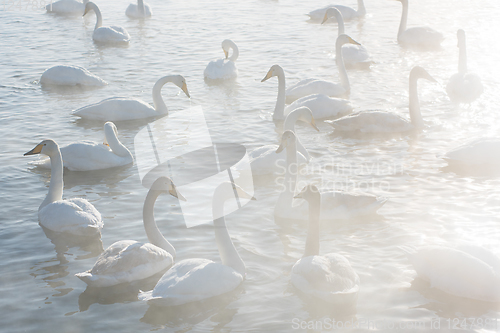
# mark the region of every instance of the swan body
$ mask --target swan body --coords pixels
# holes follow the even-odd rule
[[[345,21],[346,20],[350,20],[363,17],[366,15],[366,11],[363,0],[357,0],[358,7],[358,11],[350,7],[341,5],[331,5],[318,9],[312,11],[307,14],[311,20],[318,21],[322,20],[324,18],[326,11],[330,8],[335,8],[340,11]]]
[[[335,83],[311,78],[300,81],[286,90],[286,102],[291,103],[299,98],[313,94],[324,94],[328,96],[336,97],[349,94],[350,90],[350,86],[342,55],[342,46],[349,43],[357,45],[361,45],[346,34],[342,34],[337,37],[336,44],[336,60],[339,72],[341,83]]]
[[[450,79],[446,87],[446,91],[450,99],[455,102],[470,103],[478,98],[483,92],[483,86],[480,78],[477,74],[467,72],[466,44],[465,31],[460,28],[457,32],[459,55],[458,73],[454,74]]]
[[[305,96],[296,100],[285,108],[285,113],[289,113],[291,109],[292,110],[302,107],[306,107],[310,109],[315,119],[319,120],[337,118],[349,114],[353,109],[351,105],[349,100],[337,98],[332,98],[326,95],[322,94],[315,94],[311,95]]]
[[[214,216],[222,216],[214,221],[214,227],[217,245],[221,258],[221,264],[205,259],[187,259],[177,263],[164,274],[152,291],[139,293],[139,299],[149,301],[154,304],[167,306],[184,304],[205,299],[226,293],[236,288],[245,279],[245,266],[235,248],[227,231],[223,214],[224,202],[228,199],[234,197],[234,189],[241,198],[252,198],[238,186],[228,182],[224,182],[216,188],[213,199],[213,208]]]
[[[409,101],[410,121],[394,113],[376,110],[372,111],[363,111],[351,114],[336,120],[328,121],[337,131],[344,132],[355,132],[376,134],[391,133],[402,133],[417,129],[421,129],[424,125],[420,110],[417,89],[417,80],[421,78],[436,82],[423,68],[416,66],[410,71],[410,90]]]
[[[403,249],[419,277],[429,282],[432,288],[436,288],[452,295],[483,301],[492,302],[500,302],[500,281],[499,260],[497,256],[485,249],[479,250],[477,246],[471,247],[460,247],[456,248],[441,246],[426,246],[419,249]]]
[[[48,155],[51,162],[51,177],[48,194],[38,209],[38,217],[41,225],[53,231],[67,233],[79,236],[100,236],[103,223],[100,214],[94,206],[86,200],[81,198],[75,198],[67,200],[62,200],[63,188],[63,164],[61,154],[58,146],[56,142],[52,140],[44,140],[30,151],[24,154],[25,156],[29,155],[40,154]]]
[[[352,303],[356,300],[360,282],[359,277],[345,257],[339,254],[331,253],[324,255],[319,255],[319,233],[321,197],[318,189],[313,185],[308,185],[294,198],[303,198],[309,203],[309,225],[304,256],[293,266],[291,274],[291,281],[294,286],[305,294],[314,297],[319,298],[327,302],[343,304],[348,303]]]
[[[118,26],[102,26],[102,15],[97,5],[92,2],[88,2],[85,6],[84,17],[89,11],[94,10],[97,19],[93,34],[93,38],[94,42],[104,44],[128,44],[130,41],[130,36],[126,30],[122,27]]]
[[[354,194],[342,191],[328,191],[321,194],[321,211],[320,220],[345,219],[373,214],[386,202],[386,199],[377,197],[370,195]],[[305,203],[294,205],[293,201],[297,178],[297,159],[296,136],[292,131],[285,131],[282,137],[280,146],[277,151],[278,153],[285,149],[287,154],[286,163],[285,178],[282,187],[283,189],[279,197],[275,207],[275,216],[286,219],[295,219],[304,220],[308,218],[308,209]]]
[[[73,0],[61,0],[56,2],[52,2],[45,6],[47,13],[54,13],[59,15],[72,16],[83,15],[85,8],[85,4],[90,0],[83,0],[83,3],[79,1]]]
[[[127,7],[126,11],[126,15],[130,18],[135,19],[150,17],[152,16],[152,11],[150,5],[146,4],[143,0],[138,0],[136,4],[131,4]]]
[[[133,162],[133,157],[131,153],[118,139],[116,126],[111,122],[107,122],[104,126],[105,142],[101,143],[86,141],[75,142],[60,148],[64,167],[72,171],[87,171],[104,169],[127,165]],[[30,164],[46,168],[51,168],[50,159],[44,158]]]
[[[406,30],[408,11],[408,0],[396,0],[401,2],[403,7],[401,19],[397,38],[398,42],[401,46],[409,48],[413,48],[423,50],[429,50],[438,49],[440,45],[444,38],[442,34],[429,27],[413,27]]]
[[[98,258],[92,269],[84,272],[75,274],[80,279],[92,287],[106,287],[124,283],[128,283],[150,277],[171,267],[173,263],[175,255],[175,250],[171,244],[163,237],[156,224],[153,211],[155,202],[158,197],[161,193],[167,193],[182,200],[186,200],[176,191],[176,188],[168,177],[159,177],[153,184],[148,193],[144,204],[143,213],[144,226],[150,243],[142,243],[131,240],[126,240],[115,242],[104,251]]]
[[[50,68],[45,71],[42,75],[39,82],[43,85],[78,86],[98,87],[107,85],[107,82],[103,80],[97,76],[93,74],[86,69],[82,67],[76,66],[58,65]]]
[[[341,50],[344,63],[346,67],[351,68],[368,68],[371,64],[370,56],[366,48],[362,45],[348,44],[343,45]],[[337,8],[333,7],[327,10],[324,17],[322,24],[328,21],[328,18],[335,17],[338,23],[338,36],[345,33],[344,21],[341,12]]]
[[[276,151],[279,145],[266,145],[253,150],[249,153],[250,163],[252,170],[252,175],[261,175],[279,172],[284,170],[286,163],[286,153],[283,151],[277,154]],[[298,108],[289,113],[284,123],[284,131],[289,130],[294,131],[296,122],[300,120],[308,123],[319,132],[319,130],[316,126],[314,118],[311,112],[308,108],[302,107],[303,108]],[[310,156],[307,150],[297,137],[298,154],[297,154],[299,166],[309,162]]]
[[[227,80],[236,78],[238,73],[235,63],[239,55],[239,51],[237,45],[232,41],[227,39],[222,42],[222,48],[226,58],[210,61],[204,71],[204,75],[205,79],[212,80]],[[231,48],[233,51],[232,55],[229,58],[229,52]]]
[[[462,145],[446,153],[444,157],[448,162],[480,167],[491,166],[500,166],[500,138],[479,138]]]
[[[82,118],[87,119],[107,121],[119,121],[134,120],[159,116],[168,114],[168,110],[161,96],[161,89],[166,82],[171,82],[181,88],[188,97],[190,97],[184,77],[180,75],[172,75],[160,78],[155,84],[153,88],[153,99],[154,107],[141,100],[122,97],[116,97],[105,99],[98,103],[89,105],[81,108],[74,111],[73,114]]]

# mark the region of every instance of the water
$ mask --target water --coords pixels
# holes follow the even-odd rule
[[[184,75],[192,98],[188,99],[176,86],[166,85],[162,96],[172,112],[201,104],[213,139],[242,144],[249,149],[278,142],[279,134],[271,120],[277,93],[277,79],[260,82],[273,63],[284,67],[289,85],[309,76],[338,81],[334,58],[335,25],[308,24],[304,14],[329,2],[226,1],[196,2],[150,1],[154,17],[143,22],[129,20],[124,14],[127,3],[112,1],[100,4],[105,24],[124,26],[133,38],[128,48],[102,48],[94,45],[91,38],[95,15],[68,19],[25,8],[10,8],[8,0],[0,10],[0,35],[2,39],[0,77],[0,138],[4,144],[0,156],[1,236],[0,315],[3,331],[150,331],[289,331],[295,328],[304,331],[311,321],[395,322],[410,330],[415,320],[429,325],[439,319],[443,331],[460,318],[478,318],[490,324],[485,328],[467,326],[468,331],[495,331],[494,322],[500,315],[498,305],[448,296],[414,279],[415,274],[398,245],[449,244],[464,240],[480,244],[499,254],[500,184],[497,177],[461,175],[445,169],[446,163],[437,156],[471,138],[498,134],[500,121],[498,112],[500,80],[497,36],[500,7],[495,0],[486,0],[477,5],[464,0],[411,2],[408,26],[429,25],[445,35],[442,51],[423,53],[402,50],[395,41],[402,5],[389,1],[366,1],[368,15],[363,21],[346,23],[346,32],[367,47],[375,62],[370,71],[349,71],[352,89],[351,100],[357,109],[388,109],[407,117],[408,73],[415,64],[424,67],[440,83],[420,82],[419,93],[426,129],[419,135],[390,139],[358,140],[335,136],[327,123],[319,123],[320,134],[307,126],[298,126],[297,133],[314,158],[302,179],[314,181],[322,186],[369,192],[390,199],[376,217],[321,226],[321,253],[336,252],[345,255],[362,279],[356,308],[347,310],[314,302],[299,295],[290,282],[290,269],[303,253],[307,225],[275,221],[272,210],[280,189],[273,179],[255,180],[257,200],[227,217],[229,232],[247,268],[246,281],[235,291],[215,300],[169,309],[156,308],[137,300],[138,289],[150,290],[156,281],[97,292],[88,289],[74,274],[91,268],[101,250],[121,239],[147,240],[142,225],[142,203],[148,190],[141,185],[135,165],[110,171],[86,173],[65,172],[64,197],[85,196],[102,213],[105,224],[101,242],[87,244],[46,234],[37,222],[37,209],[46,194],[51,174],[27,165],[31,158],[21,156],[43,139],[52,138],[62,146],[76,139],[103,140],[102,124],[81,122],[70,111],[111,96],[132,96],[152,103],[151,88],[159,77],[170,74]],[[177,250],[177,260],[198,257],[219,260],[212,230],[205,226],[186,229],[175,201],[161,195],[154,210],[160,229]],[[452,106],[443,88],[457,67],[456,29],[466,30],[470,70],[482,77],[485,91],[479,100],[470,105]],[[81,65],[110,83],[104,89],[61,92],[42,89],[37,82],[44,70],[56,64]],[[210,60],[222,57],[220,42],[228,37],[240,46],[239,77],[232,86],[208,86],[203,80],[203,70]],[[118,124],[120,140],[133,151],[133,138],[144,124]]]

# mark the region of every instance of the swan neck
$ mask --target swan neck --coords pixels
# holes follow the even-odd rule
[[[138,0],[138,6],[137,4],[138,8],[138,12],[139,12],[141,16],[145,16],[145,8],[143,0]]]
[[[424,124],[420,110],[417,85],[418,77],[410,75],[409,90],[409,108],[411,123],[417,128],[422,128]]]
[[[232,55],[227,59],[235,62],[239,56],[239,51],[237,45],[233,43],[231,46],[232,50],[233,50]]]
[[[96,24],[95,26],[94,31],[101,27],[102,25],[102,15],[99,8],[93,3],[89,3],[88,6],[91,6],[91,9],[95,12],[96,18]]]
[[[149,242],[165,250],[171,254],[174,259],[176,254],[174,247],[164,238],[164,237],[158,228],[154,216],[154,206],[158,196],[163,192],[155,190],[149,190],[144,203],[143,212],[143,220],[144,226]]]
[[[281,210],[284,209],[290,209],[292,205],[296,184],[297,178],[297,172],[298,168],[297,161],[297,147],[295,142],[291,142],[286,148],[286,164],[285,177],[283,185],[283,190],[277,200],[276,208]]]
[[[402,2],[401,0],[402,6],[402,14],[398,32],[398,40],[404,31],[406,31],[407,20],[408,12],[408,2],[407,0],[403,0]]]
[[[161,78],[157,81],[153,87],[152,92],[153,102],[155,110],[159,113],[164,114],[168,113],[168,109],[161,95],[161,90],[164,85],[169,82],[173,82],[173,76],[167,76],[162,78]]]
[[[115,155],[122,157],[131,157],[132,155],[130,151],[120,142],[115,133],[114,130],[111,130],[112,133],[105,133],[106,140],[110,148]]]
[[[319,240],[320,214],[320,197],[318,192],[318,196],[312,200],[309,200],[309,222],[308,231],[305,248],[304,257],[319,255],[319,250],[320,244]]]
[[[223,264],[232,268],[243,276],[245,276],[245,266],[234,245],[231,239],[226,226],[224,216],[224,200],[219,200],[216,198],[214,198],[213,205],[213,217],[220,216],[220,217],[214,219],[214,227],[216,244]]]
[[[285,76],[283,72],[281,72],[277,75],[278,79],[278,90],[277,101],[276,103],[274,112],[273,117],[274,120],[280,120],[284,119],[285,102],[286,94],[286,85]]]
[[[364,3],[364,1],[362,0],[357,0],[358,7],[357,14],[358,12],[358,16],[364,16],[366,13],[366,9]]]
[[[290,130],[294,132],[295,134],[295,125],[300,115],[297,111],[301,111],[299,110],[294,110],[287,115],[285,119],[284,124],[283,130],[285,131]],[[310,156],[307,150],[303,145],[298,137],[296,137],[297,145],[297,151],[301,153],[306,159],[308,161],[310,160]]]
[[[339,74],[340,80],[342,85],[346,91],[346,93],[350,93],[350,85],[347,72],[345,66],[342,54],[342,46],[343,44],[337,41],[336,46],[336,60],[339,72]]]
[[[465,40],[460,40],[459,43],[459,53],[458,72],[461,73],[466,73],[467,71],[467,61],[466,48],[466,44]]]
[[[51,203],[62,200],[63,188],[63,165],[62,156],[60,151],[57,146],[57,151],[50,156],[51,168],[51,176],[48,194],[40,206],[39,210]]]

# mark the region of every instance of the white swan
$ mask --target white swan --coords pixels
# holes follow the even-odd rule
[[[363,45],[347,44],[343,45],[341,50],[344,63],[346,67],[353,68],[368,68],[371,64],[370,56],[367,50]],[[345,33],[344,21],[341,12],[337,8],[333,7],[327,10],[324,18],[322,24],[328,21],[330,17],[335,17],[338,23],[338,36]]]
[[[41,225],[53,231],[68,233],[79,236],[100,236],[100,231],[103,226],[101,215],[93,205],[85,199],[79,198],[75,198],[67,200],[62,200],[63,188],[63,164],[61,154],[57,143],[50,139],[43,141],[30,151],[24,154],[24,156],[38,154],[44,154],[49,156],[51,161],[51,176],[48,194],[38,209],[38,217]]]
[[[459,55],[458,73],[454,74],[450,79],[446,87],[446,91],[450,99],[455,102],[470,103],[479,97],[483,92],[483,86],[480,78],[477,74],[468,72],[467,69],[466,42],[465,34],[464,30],[460,29],[457,32]]]
[[[443,157],[450,163],[452,163],[477,167],[482,168],[490,166],[500,166],[500,138],[479,138],[464,144],[446,153]]]
[[[237,45],[232,41],[227,39],[222,42],[222,48],[225,55],[225,59],[221,59],[210,61],[204,71],[204,75],[205,79],[212,80],[227,80],[236,78],[238,73],[235,63],[239,55],[239,51]],[[233,49],[232,55],[228,58],[230,49]]]
[[[205,259],[186,259],[175,264],[161,278],[152,291],[139,293],[139,299],[149,301],[154,304],[167,306],[183,304],[202,300],[231,291],[241,284],[245,277],[245,266],[233,244],[227,230],[223,213],[224,203],[227,199],[234,198],[234,190],[243,198],[253,198],[236,185],[228,182],[224,182],[216,188],[213,198],[213,215],[222,217],[214,220],[215,237],[222,264]]]
[[[127,283],[148,278],[171,267],[175,257],[175,249],[162,235],[157,226],[154,217],[154,207],[156,200],[161,193],[166,193],[185,201],[184,197],[176,191],[175,187],[171,180],[167,177],[159,177],[152,185],[145,199],[143,211],[143,221],[145,230],[150,243],[142,243],[131,240],[126,240],[115,242],[104,251],[98,258],[94,266],[89,270],[75,275],[91,287],[106,287],[116,285],[122,283]]]
[[[333,7],[339,10],[343,16],[344,20],[349,20],[366,16],[366,11],[363,0],[357,0],[358,9],[356,10],[350,7],[342,5],[331,5],[312,11],[307,14],[310,18],[312,20],[316,21],[320,21],[324,18],[325,14],[328,9]]]
[[[133,157],[131,153],[118,139],[116,126],[111,122],[104,123],[104,134],[105,138],[104,143],[100,143],[89,141],[84,141],[76,142],[60,148],[63,161],[63,166],[72,171],[87,171],[104,169],[127,165],[133,162]],[[44,158],[29,164],[47,168],[51,168],[50,158]]]
[[[413,27],[406,30],[408,11],[408,0],[396,0],[402,2],[402,13],[397,39],[399,44],[403,46],[403,47],[412,48],[423,50],[431,50],[439,48],[441,43],[444,38],[442,34],[429,27]]]
[[[360,282],[359,277],[345,257],[339,254],[331,253],[324,255],[319,255],[320,241],[320,227],[321,195],[315,185],[308,185],[294,198],[301,198],[307,201],[309,206],[309,224],[304,256],[296,262],[292,269],[291,276],[291,282],[295,287],[307,295],[319,298],[329,303],[344,304],[351,304],[356,301]]]
[[[103,80],[97,76],[91,73],[86,69],[82,67],[76,66],[61,65],[57,65],[45,70],[40,79],[40,83],[43,85],[74,86],[79,86],[98,87],[107,85],[107,82]]]
[[[252,170],[252,175],[263,175],[282,171],[286,163],[286,155],[285,150],[276,155],[277,145],[265,145],[249,152],[250,163]],[[288,130],[295,132],[295,124],[299,120],[310,124],[315,130],[319,131],[315,123],[314,117],[309,109],[305,107],[301,107],[294,110],[287,115],[283,127],[285,131]],[[310,161],[310,155],[297,136],[298,156],[298,160],[299,166]]]
[[[98,103],[89,105],[76,110],[72,113],[75,115],[85,119],[89,119],[107,121],[115,121],[134,120],[158,116],[167,114],[168,110],[161,96],[161,90],[164,84],[171,82],[181,88],[186,95],[190,97],[184,77],[180,75],[171,75],[160,78],[155,84],[152,91],[154,108],[142,100],[123,97],[116,97],[105,99]]]
[[[432,288],[436,288],[452,295],[483,301],[492,302],[500,302],[500,259],[490,251],[478,246],[472,245],[463,245],[456,248],[441,246],[426,246],[418,249],[402,248],[419,277],[429,282]]]
[[[313,114],[314,118],[320,120],[338,118],[346,115],[352,112],[353,108],[351,105],[349,100],[338,98],[330,97],[323,94],[314,94],[299,98],[285,108],[285,114],[289,114],[293,110],[303,107],[309,108]]]
[[[349,43],[357,45],[361,45],[346,34],[342,34],[337,37],[336,42],[336,60],[341,83],[335,83],[328,81],[319,80],[311,78],[300,81],[286,90],[286,102],[290,103],[302,97],[314,94],[322,94],[333,97],[348,95],[350,91],[350,86],[346,69],[344,64],[341,50],[343,45]]]
[[[122,27],[118,26],[102,26],[102,16],[100,11],[96,4],[92,2],[88,2],[85,6],[84,17],[89,11],[93,10],[96,15],[96,23],[93,34],[93,39],[96,43],[109,44],[128,44],[130,41],[130,36],[126,30]]]
[[[424,126],[419,104],[417,88],[417,79],[422,78],[436,82],[422,67],[416,66],[410,71],[409,82],[409,105],[410,121],[402,117],[395,113],[376,110],[372,111],[361,111],[341,118],[336,120],[326,121],[334,127],[336,131],[347,132],[355,132],[379,134],[386,133],[400,133],[423,128]]]
[[[44,7],[48,13],[54,13],[59,15],[74,16],[83,14],[85,9],[85,4],[90,0],[83,0],[83,3],[79,1],[73,0],[58,0],[60,1],[52,2]]]
[[[126,15],[130,18],[136,19],[140,18],[151,17],[152,15],[152,11],[150,5],[144,3],[144,0],[137,0],[137,5],[135,4],[131,4],[127,7],[126,11]]]
[[[293,201],[297,180],[297,159],[296,136],[292,131],[284,131],[281,143],[277,151],[277,154],[286,148],[286,166],[284,182],[282,184],[283,189],[277,200],[274,213],[276,217],[291,219],[296,219],[304,220],[308,218],[308,208],[305,202],[294,206]],[[377,197],[370,195],[361,195],[349,193],[341,191],[328,191],[321,194],[321,220],[344,219],[373,214],[386,202],[386,199]]]

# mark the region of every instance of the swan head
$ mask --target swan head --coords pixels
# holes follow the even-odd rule
[[[88,1],[83,3],[85,3],[85,9],[83,15],[84,16],[90,11],[94,9],[93,6],[97,6],[92,2]]]
[[[226,200],[233,199],[236,193],[238,198],[253,200],[257,200],[253,196],[248,193],[235,183],[228,181],[223,182],[215,189],[213,198],[217,200],[218,203],[225,202]]]
[[[351,38],[351,37],[346,34],[342,34],[338,36],[336,41],[336,45],[341,46],[345,44],[347,44],[362,45]]]
[[[298,114],[298,116],[297,120],[299,120],[310,124],[313,128],[319,132],[320,131],[316,124],[315,120],[311,111],[309,108],[304,106],[296,109],[292,111]]]
[[[281,74],[279,73],[284,73],[282,67],[276,64],[272,66],[266,75],[261,81],[262,82],[263,82],[274,76],[277,76]]]
[[[229,51],[231,48],[235,49],[236,48],[236,44],[232,41],[228,39],[227,39],[222,42],[222,48],[224,52],[225,56],[226,60],[227,59],[229,55]]]
[[[186,201],[186,200],[177,190],[175,186],[170,178],[165,176],[162,176],[155,180],[155,182],[151,185],[150,190],[158,191],[167,193],[179,199],[179,200]]]
[[[419,66],[414,66],[416,67],[413,67],[410,73],[410,81],[422,78],[426,79],[432,82],[437,82],[425,69]]]
[[[178,86],[186,95],[189,99],[190,97],[190,95],[188,91],[186,82],[185,78],[181,75],[176,75],[172,77],[172,81],[171,82]]]
[[[335,17],[339,22],[342,18],[342,15],[340,11],[336,8],[334,7],[329,7],[325,13],[325,14],[324,18],[321,24],[323,24],[328,21],[331,17]]]
[[[457,32],[457,38],[458,40],[457,47],[459,47],[462,45],[460,44],[465,44],[465,31],[463,29],[459,29]]]
[[[294,196],[294,198],[299,199],[303,199],[309,202],[313,200],[320,200],[320,193],[318,189],[315,185],[311,184],[305,186],[298,194]]]
[[[43,155],[53,156],[58,150],[59,152],[59,147],[55,141],[50,139],[48,139],[41,142],[31,150],[23,155],[24,156],[39,154],[45,154]]]
[[[294,145],[296,142],[296,137],[293,131],[289,130],[288,130],[284,132],[281,138],[281,141],[280,145],[276,151],[276,153],[280,153],[282,151],[286,148],[290,146],[291,146],[292,142]]]

